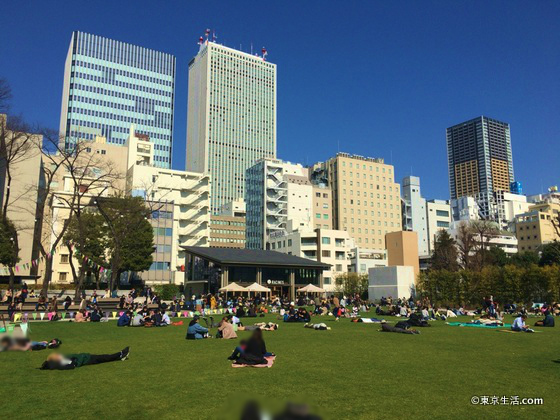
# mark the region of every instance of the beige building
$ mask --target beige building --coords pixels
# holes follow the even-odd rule
[[[328,180],[332,193],[333,229],[346,230],[353,239],[358,247],[381,249],[385,248],[385,235],[390,232],[401,231],[401,216],[400,185],[394,181],[394,169],[392,165],[385,164],[383,159],[369,158],[343,153],[339,153],[324,163],[316,164],[314,168],[321,167],[328,173]]]
[[[209,209],[210,180],[208,176],[203,174],[154,167],[154,145],[146,135],[136,134],[132,125],[126,147],[106,143],[105,138],[99,137],[88,145],[86,153],[98,157],[116,173],[122,174],[117,181],[108,186],[100,182],[84,196],[83,205],[91,205],[87,197],[106,196],[118,193],[126,193],[144,198],[152,214],[150,220],[154,230],[154,246],[153,263],[149,270],[137,274],[148,283],[182,283],[184,278],[185,254],[181,246],[208,246],[210,214]],[[55,181],[50,219],[51,241],[60,230],[69,213],[66,201],[72,196],[75,186],[69,174],[61,172],[59,179]],[[53,263],[53,281],[59,283],[73,281],[69,262],[70,252],[64,247],[60,247],[56,252]]]
[[[7,217],[14,225],[18,233],[17,237],[20,261],[17,265],[18,269],[13,271],[18,280],[30,279],[33,267],[31,261],[38,257],[38,249],[33,249],[34,235],[40,235],[40,232],[35,233],[35,216],[41,172],[41,154],[37,145],[42,145],[42,136],[28,133],[10,131],[7,127],[7,116],[0,113],[0,136],[3,140],[0,146],[4,148],[0,154],[0,208],[2,210],[7,199],[8,201]],[[10,166],[11,181],[9,199],[7,193],[8,187],[6,162],[3,157],[6,152],[6,146],[13,151],[26,149],[25,153],[18,156],[22,156],[13,160]],[[0,265],[0,277],[8,276],[8,268]],[[14,155],[9,150],[7,155]],[[23,145],[30,144],[29,148]]]
[[[420,271],[419,265],[418,244],[417,233],[412,231],[401,231],[397,232],[391,232],[386,234],[387,252],[387,266],[412,266],[416,277]]]
[[[531,206],[527,212],[517,216],[515,220],[515,229],[518,242],[518,248],[519,252],[533,251],[537,251],[544,245],[560,239],[553,225],[553,220],[557,221],[560,213],[560,203],[554,202],[543,202]]]
[[[331,188],[313,185],[312,195],[313,221],[312,226],[317,229],[319,228],[324,229],[333,230],[332,203],[332,193]]]
[[[214,215],[210,215],[210,231],[209,246],[219,248],[245,248],[245,227],[246,225],[244,216]]]

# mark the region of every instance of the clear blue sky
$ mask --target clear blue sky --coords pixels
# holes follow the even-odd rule
[[[256,49],[266,45],[269,60],[278,65],[278,157],[308,164],[331,157],[337,150],[373,157],[382,157],[395,165],[398,180],[411,173],[421,177],[423,193],[427,198],[449,198],[444,128],[482,114],[511,123],[515,174],[527,193],[538,193],[543,188],[560,183],[560,3],[556,1],[263,1],[71,1],[3,1],[0,31],[0,76],[8,79],[14,89],[14,111],[23,114],[28,120],[58,128],[64,64],[72,30],[81,30],[177,55],[177,71],[173,168],[184,169],[188,61],[197,51],[197,40],[207,27],[215,30],[222,44],[247,50],[252,41]]]

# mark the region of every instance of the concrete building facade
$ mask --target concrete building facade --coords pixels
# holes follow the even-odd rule
[[[427,219],[426,199],[422,197],[420,187],[420,178],[413,176],[404,177],[401,184],[402,204],[402,224],[403,230],[416,232],[418,237],[418,248],[420,257],[429,255],[429,243]]]

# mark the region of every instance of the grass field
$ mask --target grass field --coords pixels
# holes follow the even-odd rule
[[[336,322],[331,318],[313,318],[318,322],[323,321],[333,328],[329,331],[306,330],[301,324],[281,324],[277,331],[264,333],[267,347],[279,356],[271,369],[232,369],[227,358],[237,341],[211,340],[185,341],[186,326],[161,328],[117,328],[115,322],[96,324],[77,324],[64,322],[31,324],[31,338],[37,340],[57,337],[63,341],[61,352],[113,353],[128,345],[132,348],[129,361],[85,367],[71,371],[42,371],[37,369],[50,351],[0,354],[1,377],[2,419],[46,418],[101,419],[147,418],[168,419],[239,419],[241,403],[255,398],[274,413],[287,401],[309,403],[314,412],[326,419],[467,419],[480,418],[505,419],[556,418],[560,409],[557,386],[560,375],[560,364],[552,362],[560,358],[560,334],[557,329],[542,330],[539,334],[505,333],[486,329],[451,327],[439,321],[415,335],[380,333],[376,324],[357,324],[344,320]],[[471,396],[495,396],[544,398],[544,404],[539,406],[472,406]],[[239,332],[240,338],[251,333]]]

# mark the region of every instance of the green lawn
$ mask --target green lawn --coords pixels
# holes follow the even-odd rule
[[[331,331],[316,331],[303,328],[302,324],[281,324],[277,331],[264,333],[268,349],[278,354],[272,369],[232,369],[227,358],[237,342],[212,339],[195,341],[185,340],[186,326],[161,328],[117,328],[115,322],[96,324],[77,324],[64,322],[31,324],[31,338],[39,340],[55,337],[63,339],[62,352],[111,353],[129,345],[132,354],[128,361],[85,367],[71,371],[42,371],[37,369],[50,351],[0,354],[2,419],[40,418],[91,419],[155,418],[160,419],[238,419],[241,403],[251,398],[264,401],[263,405],[275,411],[285,401],[307,402],[326,419],[393,419],[556,418],[560,409],[557,386],[560,375],[560,364],[552,362],[560,358],[560,333],[555,328],[536,334],[513,334],[475,328],[450,327],[439,321],[415,335],[380,333],[376,324],[356,324],[343,319],[336,323],[332,318],[313,318],[332,327]],[[483,395],[537,397],[544,399],[544,406],[472,406],[470,397]]]

